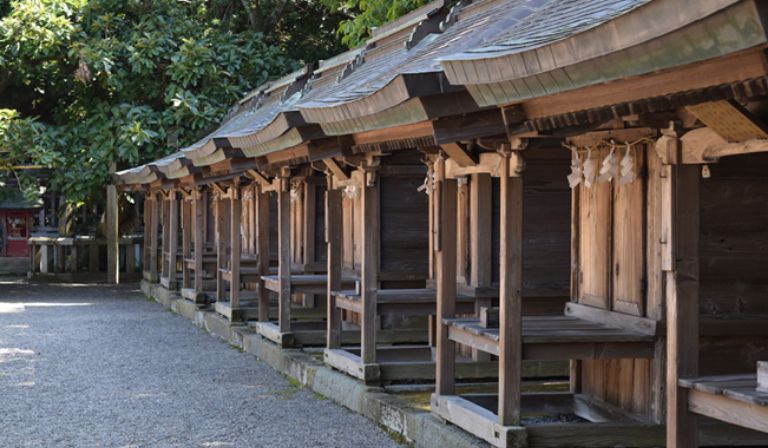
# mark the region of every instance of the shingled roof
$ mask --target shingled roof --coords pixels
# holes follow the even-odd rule
[[[196,143],[168,157],[115,175],[126,184],[148,183],[163,177],[170,179],[183,177],[227,158],[258,158],[290,148],[302,148],[297,157],[306,157],[312,144],[328,136],[350,135],[372,130],[427,123],[431,120],[474,113],[491,114],[496,106],[511,104],[735,53],[768,43],[763,17],[768,16],[766,3],[755,0],[713,0],[694,2],[679,0],[497,0],[463,1],[449,10],[443,0],[436,1],[376,30],[366,44],[268,83],[251,92],[232,109],[220,127]],[[413,138],[438,142],[437,129],[434,136],[422,133]],[[413,139],[405,138],[399,143],[413,143]]]
[[[466,86],[481,106],[507,104],[700,61],[740,51],[766,42],[766,32],[761,17],[766,4],[753,1],[719,0],[690,2],[674,0],[560,0],[546,2],[533,13],[515,20],[510,16],[494,38],[477,47],[458,51],[451,55],[438,56],[451,83]]]

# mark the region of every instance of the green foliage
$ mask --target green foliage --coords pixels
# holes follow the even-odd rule
[[[64,193],[71,202],[80,203],[103,195],[103,187],[109,180],[108,167],[112,161],[123,169],[167,154],[198,139],[217,125],[232,103],[263,82],[299,67],[302,59],[322,58],[337,50],[339,42],[333,37],[339,18],[309,0],[0,0],[0,108],[7,108],[0,117],[0,145],[15,159],[52,168],[52,187]]]
[[[341,22],[337,32],[342,35],[342,42],[350,47],[355,47],[365,42],[370,36],[373,28],[380,26],[426,4],[429,0],[321,0],[322,4],[330,10],[335,11],[341,10],[348,14],[349,18]]]

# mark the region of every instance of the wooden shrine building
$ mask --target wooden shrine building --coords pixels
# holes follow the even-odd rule
[[[763,446],[768,444],[768,249],[768,61],[768,4],[754,0],[544,0],[536,2],[482,0],[449,6],[436,1],[376,30],[364,45],[261,86],[241,101],[211,135],[169,157],[115,174],[119,187],[145,192],[145,280],[247,326],[278,347],[324,346],[324,364],[369,384],[436,382],[429,406],[433,415],[495,446]],[[541,363],[554,366],[549,375],[568,377],[568,390],[532,390],[527,380]]]

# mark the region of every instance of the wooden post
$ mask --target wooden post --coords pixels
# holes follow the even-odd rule
[[[291,273],[291,244],[290,240],[291,232],[290,211],[291,213],[290,200],[290,189],[289,174],[288,170],[284,169],[279,177],[278,202],[278,239],[279,263],[278,267],[279,285],[279,328],[280,332],[285,333],[290,332],[291,326],[290,320],[291,316],[290,310],[291,304],[290,271]]]
[[[443,323],[443,319],[455,317],[456,301],[456,253],[457,185],[456,180],[445,178],[445,160],[442,156],[436,163],[436,199],[437,209],[435,214],[437,219],[436,254],[437,319],[436,326],[436,394],[441,395],[453,395],[455,391],[455,345],[448,337],[448,327]]]
[[[149,260],[150,282],[158,282],[158,245],[160,210],[160,205],[156,193],[151,193],[151,200],[150,206],[151,212],[150,227],[149,231],[150,235]]]
[[[470,282],[473,286],[480,286],[485,287],[491,285],[491,243],[492,225],[491,221],[492,207],[492,184],[490,175],[485,173],[471,174],[470,189],[470,249],[471,253]]]
[[[238,184],[236,183],[231,187],[230,204],[230,255],[230,272],[231,276],[230,289],[230,305],[233,310],[239,306],[240,280],[241,242],[242,242],[241,231],[241,220],[242,216],[241,203]]]
[[[225,268],[226,263],[227,239],[227,231],[225,223],[225,216],[226,214],[224,198],[218,197],[215,200],[215,226],[217,253],[216,284],[216,294],[217,300],[224,300],[225,296],[226,290],[221,270]]]
[[[492,180],[490,175],[486,173],[471,174],[470,187],[470,243],[470,274],[469,283],[474,287],[490,287],[492,282],[491,276],[492,270],[491,262],[492,218]],[[478,317],[481,308],[491,306],[492,302],[490,298],[476,298],[475,303],[475,312]],[[473,348],[472,353],[472,359],[476,361],[490,361],[490,354]]]
[[[379,203],[378,166],[378,160],[369,160],[363,167],[363,182],[361,196],[361,212],[363,229],[362,242],[361,277],[361,299],[362,303],[361,324],[361,359],[364,364],[374,363],[376,359],[377,305],[377,297],[379,266],[380,211]]]
[[[169,240],[166,246],[168,249],[168,268],[167,274],[169,289],[176,289],[177,265],[178,241],[178,231],[179,227],[178,222],[179,209],[178,205],[177,194],[175,190],[170,190],[168,201],[169,217],[167,221],[169,228],[167,234]]]
[[[256,249],[257,265],[261,275],[268,275],[269,271],[270,257],[270,236],[269,238],[270,224],[269,193],[263,192],[259,186],[255,192],[256,208]],[[258,293],[259,302],[258,311],[258,320],[261,322],[269,322],[269,296],[264,284],[263,280],[259,280]]]
[[[522,264],[523,260],[522,247],[523,180],[517,173],[510,173],[510,151],[505,151],[500,177],[500,283],[499,300],[500,304],[499,319],[499,387],[498,410],[499,423],[505,426],[518,425],[520,421],[520,407],[521,397],[520,393],[522,350]]]
[[[190,270],[187,261],[192,255],[192,223],[193,219],[192,210],[193,199],[189,197],[184,197],[181,204],[182,208],[182,216],[181,220],[182,234],[182,289],[188,289],[191,285],[191,279]]]
[[[332,293],[341,289],[342,251],[342,190],[332,189],[332,175],[328,174],[328,187],[326,191],[326,208],[325,212],[327,256],[327,348],[340,348],[342,327],[341,316],[341,310],[336,307],[335,298]]]
[[[162,204],[162,230],[161,228],[162,236],[161,259],[161,278],[167,279],[169,274],[168,252],[170,239],[169,238],[169,234],[170,224],[169,220],[170,214],[168,197],[161,193],[163,196],[161,204]]]
[[[316,203],[317,187],[315,183],[308,177],[305,183],[304,194],[303,221],[303,265],[308,266],[316,260],[315,247],[315,225],[317,216],[316,209]]]
[[[204,218],[206,211],[203,205],[203,193],[200,189],[196,189],[193,193],[194,197],[192,205],[192,211],[194,222],[193,229],[194,227],[194,289],[197,294],[203,292],[203,277],[204,237]]]
[[[107,186],[107,193],[106,228],[107,252],[107,283],[119,284],[119,232],[118,225],[119,221],[118,198],[116,187],[113,183]],[[110,173],[116,172],[116,162],[110,163]]]
[[[688,411],[687,390],[678,386],[678,380],[682,377],[696,376],[698,372],[699,340],[699,177],[700,167],[696,165],[682,165],[680,141],[675,134],[660,138],[657,149],[666,152],[666,160],[662,168],[662,267],[665,271],[667,304],[667,446],[671,448],[698,447],[698,431],[697,416]]]

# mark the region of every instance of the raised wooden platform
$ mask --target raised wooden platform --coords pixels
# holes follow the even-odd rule
[[[360,351],[359,347],[336,349],[324,349],[324,359],[326,364],[366,383],[406,381],[435,381],[435,365],[433,348],[427,345],[398,345],[396,346],[378,346],[376,353],[376,363],[365,364],[359,356]],[[456,370],[456,379],[483,379],[496,377],[498,373],[498,362],[476,362],[464,357],[457,359]]]
[[[688,389],[688,405],[691,412],[740,426],[768,433],[768,391],[758,389],[758,380],[756,374],[739,374],[735,375],[727,375],[692,378],[679,380],[679,386]]]
[[[377,315],[388,315],[419,316],[434,315],[436,311],[436,291],[428,288],[418,289],[384,289],[378,290],[376,295]],[[333,293],[336,298],[337,307],[350,311],[360,313],[362,309],[361,295],[353,290],[341,290]],[[457,313],[472,313],[474,309],[474,297],[459,295],[457,299]]]
[[[323,294],[327,291],[327,274],[291,274],[290,279],[291,292],[297,292]],[[279,293],[280,289],[280,278],[276,274],[262,277],[266,289]],[[349,287],[354,285],[355,279],[351,277],[342,277],[342,286]]]
[[[242,296],[241,297],[239,306],[234,309],[229,301],[216,301],[214,304],[215,311],[225,317],[232,322],[242,322],[259,318],[258,317],[258,303],[253,294]]]
[[[603,359],[616,358],[653,358],[654,337],[569,316],[524,316],[522,326],[523,348],[523,360]],[[448,335],[451,340],[494,355],[499,355],[499,329],[482,327],[479,318],[454,318],[442,320],[449,328]]]

